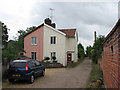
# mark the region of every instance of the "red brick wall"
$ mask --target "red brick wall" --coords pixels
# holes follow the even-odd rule
[[[120,26],[118,23],[117,28],[115,25],[116,29],[114,27],[114,32],[110,33],[109,37],[107,37],[105,42],[104,43],[103,59],[102,63],[103,65],[103,75],[105,84],[107,88],[117,88],[119,87],[120,89]],[[113,53],[111,47],[111,46],[113,42]]]
[[[120,27],[118,31],[119,34],[118,39],[119,37],[118,42],[118,50],[119,62],[119,66],[118,71],[119,69],[118,73],[119,71],[119,78],[118,82],[119,80],[118,84],[119,86],[118,87],[120,88]]]

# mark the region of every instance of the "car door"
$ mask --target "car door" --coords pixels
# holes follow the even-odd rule
[[[34,74],[35,77],[38,75],[37,70],[36,64],[34,60],[32,60],[31,63],[31,69]]]
[[[43,67],[40,63],[41,62],[39,62],[35,60],[36,65],[37,69],[37,75],[40,75],[42,73]]]

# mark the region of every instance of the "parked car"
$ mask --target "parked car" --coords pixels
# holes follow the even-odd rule
[[[39,62],[36,60],[15,60],[11,62],[8,70],[8,79],[11,83],[12,82],[16,80],[27,80],[31,83],[33,83],[35,79],[35,77],[43,75],[42,76],[46,75],[45,74],[45,69],[44,65],[41,65],[40,62]]]

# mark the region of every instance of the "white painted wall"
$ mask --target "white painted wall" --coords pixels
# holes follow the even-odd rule
[[[69,51],[74,51],[74,53],[72,53],[72,61],[77,62],[77,39],[75,38],[66,38],[66,52]],[[67,57],[67,56],[66,55],[66,57]]]
[[[64,65],[65,66],[66,65],[65,62],[66,55],[65,51],[66,49],[65,48],[66,44],[65,46],[66,42],[66,38],[63,34],[59,33],[48,27],[44,25],[44,39],[43,42],[44,42],[43,46],[44,44],[43,49],[44,47],[43,52],[43,56],[46,57],[44,56],[51,57],[50,53],[52,52],[56,52],[56,57],[57,61]],[[56,44],[50,44],[50,37],[52,36],[56,36]]]
[[[72,61],[77,62],[77,35],[75,35],[75,38],[67,38],[64,34],[57,32],[52,28],[48,26],[44,25],[44,33],[43,48],[44,48],[43,51],[43,57],[51,57],[51,53],[50,55],[51,52],[56,52],[56,55],[57,61],[65,66],[67,65],[67,51],[74,51],[74,53],[72,53]],[[50,44],[50,37],[52,36],[56,36],[56,44]]]

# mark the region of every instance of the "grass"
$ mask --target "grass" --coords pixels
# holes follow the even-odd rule
[[[80,59],[79,58],[77,62],[71,62],[71,64],[67,67],[69,68],[73,68],[77,66],[83,62],[84,58]]]
[[[87,84],[87,88],[105,88],[103,81],[103,73],[101,67],[100,69],[100,65],[96,64],[93,64],[92,62],[92,71],[91,71],[89,79]]]

